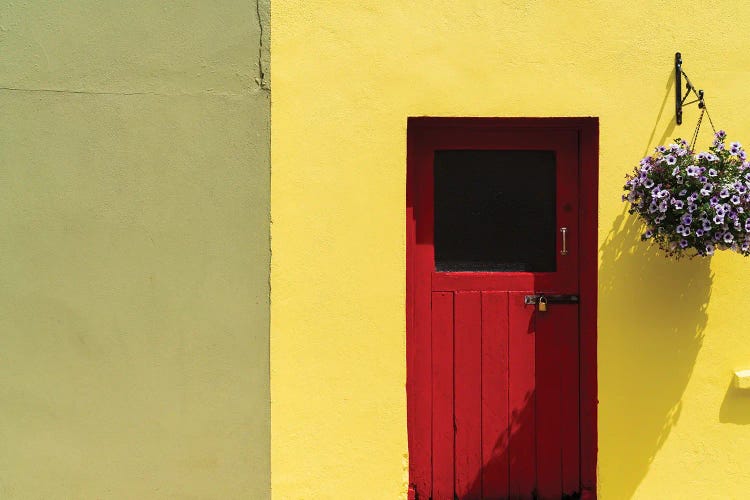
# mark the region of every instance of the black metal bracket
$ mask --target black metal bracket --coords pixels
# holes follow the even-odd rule
[[[687,105],[698,103],[699,108],[703,109],[705,106],[703,90],[697,90],[690,81],[687,75],[682,69],[682,60],[681,53],[677,52],[675,55],[675,88],[676,92],[675,97],[675,113],[677,126],[682,124],[682,108]],[[686,88],[684,97],[682,93],[682,77],[684,76],[686,83]],[[685,103],[691,92],[696,96],[695,100]]]

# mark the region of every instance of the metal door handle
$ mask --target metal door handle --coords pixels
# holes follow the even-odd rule
[[[561,255],[566,255],[568,254],[566,238],[567,232],[567,227],[563,227],[559,230],[562,234],[562,246]]]

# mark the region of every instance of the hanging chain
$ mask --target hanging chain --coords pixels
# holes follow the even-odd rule
[[[694,149],[697,139],[702,121],[704,114],[706,110],[705,107],[701,110],[701,113],[698,120],[696,128],[692,137],[692,139],[690,143],[690,151],[692,152],[696,151]]]
[[[703,109],[705,112],[709,120],[709,122],[711,126],[714,133],[715,134],[716,133],[716,129],[714,125],[709,112],[708,111],[707,107],[704,101],[703,105]]]

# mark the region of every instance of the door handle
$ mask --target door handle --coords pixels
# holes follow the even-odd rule
[[[562,234],[562,247],[561,252],[560,252],[563,256],[568,254],[566,236],[567,238],[567,227],[563,227],[559,229]]]
[[[545,299],[547,304],[575,304],[579,303],[579,296],[577,295],[560,294],[556,295],[538,294],[534,294],[532,295],[525,295],[524,300],[524,305],[537,305],[542,297]]]

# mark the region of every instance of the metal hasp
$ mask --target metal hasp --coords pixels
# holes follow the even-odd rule
[[[549,295],[545,294],[535,294],[533,295],[528,295],[524,296],[524,305],[536,305],[542,297],[545,299],[547,304],[575,304],[579,303],[579,295],[557,295],[553,294]]]
[[[698,102],[699,108],[703,109],[705,105],[704,102],[704,94],[703,90],[696,90],[687,75],[682,69],[682,59],[680,51],[675,53],[675,109],[676,125],[682,125],[682,110],[684,106]],[[682,77],[685,76],[686,86],[685,95],[682,94]],[[695,100],[685,103],[691,92],[697,97]]]

